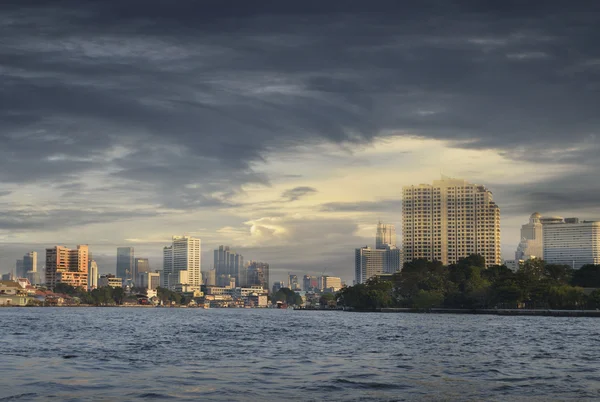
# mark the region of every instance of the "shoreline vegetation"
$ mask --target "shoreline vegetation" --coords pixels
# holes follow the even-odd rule
[[[486,268],[484,258],[478,255],[471,255],[453,264],[446,266],[437,261],[418,259],[404,264],[402,271],[369,279],[366,283],[342,288],[336,295],[337,305],[345,310],[367,312],[444,313],[469,314],[572,316],[600,317],[600,265],[586,265],[576,271],[567,265],[548,264],[538,259],[527,260],[515,273],[502,264]]]

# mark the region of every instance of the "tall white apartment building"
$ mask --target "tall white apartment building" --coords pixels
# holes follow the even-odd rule
[[[515,261],[530,259],[532,257],[539,259],[543,258],[543,227],[541,214],[535,212],[530,217],[528,224],[522,225],[520,234],[521,238],[519,245],[515,254]]]
[[[386,224],[379,221],[377,226],[376,237],[376,249],[383,249],[389,246],[394,247],[396,246],[396,235],[395,226],[391,224]]]
[[[187,285],[200,286],[202,281],[201,272],[201,240],[188,236],[173,236],[171,246],[164,247],[163,252],[163,286],[172,289],[177,285]]]
[[[492,192],[482,185],[473,184],[463,180],[442,176],[442,180],[435,180],[432,185],[424,184],[403,187],[403,258],[405,262],[420,258],[440,261],[444,264],[451,264],[471,254],[479,254],[484,257],[487,266],[501,264],[500,235],[500,210],[493,200]]]
[[[95,260],[91,260],[89,261],[88,276],[88,289],[91,290],[96,289],[98,286],[98,281],[99,275],[98,270],[98,266]]]
[[[374,249],[366,246],[364,247],[355,249],[355,284],[365,283],[367,280],[376,275],[384,273],[385,263],[385,258],[386,250],[382,249]]]
[[[565,264],[577,269],[587,264],[600,264],[600,222],[594,221],[585,221],[581,222],[576,218],[567,218],[563,222],[557,221],[543,225],[543,258],[547,263],[556,264]]]

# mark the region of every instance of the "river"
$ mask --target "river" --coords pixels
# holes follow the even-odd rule
[[[594,318],[525,317],[436,314],[400,314],[244,309],[78,308],[1,308],[0,316],[0,401],[111,401],[172,400],[187,401],[208,400],[234,401],[443,400],[591,400],[600,398],[600,319]]]

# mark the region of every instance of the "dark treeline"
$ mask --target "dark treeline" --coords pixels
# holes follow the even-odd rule
[[[493,266],[486,269],[483,257],[476,255],[472,255],[446,267],[439,262],[420,259],[404,264],[403,270],[393,275],[391,280],[373,278],[366,283],[344,288],[337,293],[338,305],[368,310],[386,307],[430,308],[439,307],[473,309],[500,308],[536,308],[567,309],[600,308],[600,290],[585,293],[583,287],[600,289],[600,265],[587,265],[575,271],[566,265],[547,264],[541,260],[527,260],[517,272],[513,272],[504,265]]]

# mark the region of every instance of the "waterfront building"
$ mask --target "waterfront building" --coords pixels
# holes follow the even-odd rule
[[[521,236],[521,240],[515,254],[515,260],[517,261],[532,258],[543,258],[543,225],[541,220],[542,218],[541,214],[535,212],[530,216],[529,223],[522,225],[520,234]]]
[[[580,222],[578,218],[567,218],[561,221],[555,220],[551,223],[545,223],[543,226],[543,259],[550,264],[563,264],[568,265],[575,269],[587,264],[600,264],[600,222],[596,221],[586,221]]]
[[[492,192],[482,185],[473,184],[466,181],[442,176],[442,180],[435,180],[432,185],[424,184],[403,187],[403,256],[405,263],[420,258],[439,261],[446,265],[455,263],[460,259],[476,253],[484,257],[487,266],[501,264],[500,235],[500,210],[493,200]]]
[[[229,246],[225,246],[221,245],[217,250],[214,250],[214,268],[216,272],[217,281],[220,286],[224,286],[232,278],[236,279],[236,284],[240,285],[247,281],[247,273],[244,267],[244,260],[243,256],[230,250]]]
[[[91,290],[96,289],[98,286],[98,279],[99,277],[98,266],[95,260],[91,260],[89,261],[88,284],[88,289]]]
[[[163,248],[163,287],[174,289],[176,285],[182,285],[200,286],[202,281],[201,268],[201,240],[188,236],[173,236],[171,245]]]
[[[396,235],[395,226],[391,224],[386,224],[379,221],[377,225],[376,238],[376,249],[385,249],[389,247],[396,247]]]
[[[88,259],[89,249],[87,245],[78,245],[76,249],[69,249],[63,246],[57,246],[46,249],[46,268],[45,272],[46,278],[46,286],[52,289],[59,283],[64,283],[76,287],[82,287],[87,288],[88,284]]]
[[[248,264],[247,269],[248,275],[247,286],[260,286],[264,289],[269,289],[269,264],[264,262],[250,261]]]
[[[117,257],[116,276],[121,278],[125,281],[129,281],[135,279],[134,264],[134,247],[117,247]]]
[[[99,277],[98,286],[100,287],[104,287],[108,286],[113,288],[117,288],[122,287],[123,283],[123,279],[111,274],[106,274],[108,275],[103,275]]]

